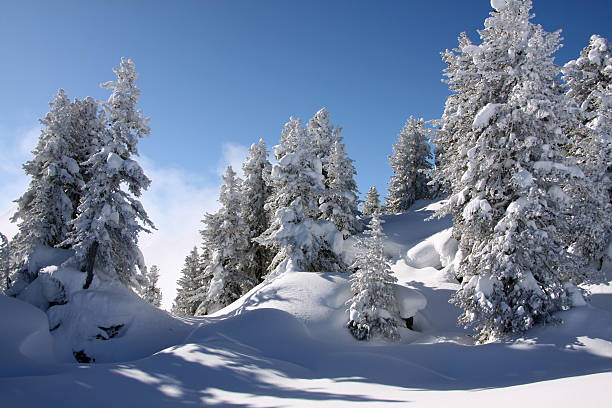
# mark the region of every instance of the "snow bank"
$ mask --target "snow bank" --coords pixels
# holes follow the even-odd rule
[[[0,325],[2,332],[0,339],[0,377],[37,374],[45,371],[47,367],[57,361],[53,352],[53,340],[49,332],[49,327],[47,317],[44,312],[29,304],[11,297],[0,295]]]
[[[438,269],[445,267],[453,261],[458,248],[458,242],[452,236],[452,227],[435,234],[408,250],[405,259],[406,264],[416,268],[432,267]]]

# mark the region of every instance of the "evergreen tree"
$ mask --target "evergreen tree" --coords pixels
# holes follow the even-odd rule
[[[204,299],[198,292],[204,286],[201,281],[201,276],[203,270],[197,248],[195,247],[185,259],[185,264],[181,272],[181,276],[177,282],[177,293],[172,308],[172,313],[178,315],[187,315],[191,316],[195,315],[197,308]]]
[[[596,261],[599,267],[603,264],[605,247],[612,227],[610,218],[612,185],[612,56],[607,39],[595,35],[591,37],[589,45],[582,50],[578,59],[568,62],[563,69],[563,78],[567,84],[567,94],[576,105],[571,107],[571,121],[566,128],[571,139],[568,145],[568,154],[576,158],[578,164],[591,182],[568,186],[565,191],[574,199],[574,205],[570,228],[566,232],[568,244],[572,252],[582,257],[585,263]]]
[[[354,161],[346,157],[344,145],[337,138],[332,145],[331,153],[328,160],[327,167],[327,182],[325,192],[320,199],[321,219],[332,222],[345,238],[361,230],[361,225],[357,217],[359,216],[358,205],[357,187],[354,178],[356,172],[352,163]]]
[[[365,202],[362,205],[362,217],[370,217],[376,213],[381,212],[381,208],[379,196],[376,187],[372,186],[367,193]]]
[[[270,251],[262,245],[253,240],[264,232],[269,227],[269,214],[264,207],[271,194],[271,188],[268,183],[271,173],[271,165],[267,158],[268,153],[264,142],[261,138],[258,144],[253,144],[249,149],[249,156],[243,164],[244,180],[242,184],[242,197],[240,215],[244,222],[247,230],[247,243],[244,268],[247,275],[259,282],[267,272],[267,267],[271,260]]]
[[[118,80],[105,83],[103,87],[111,90],[112,94],[103,106],[108,125],[100,140],[100,149],[85,162],[89,179],[85,184],[79,208],[79,214],[73,223],[74,229],[68,242],[73,245],[76,251],[75,260],[88,274],[85,288],[91,284],[94,268],[99,279],[106,280],[118,280],[128,286],[136,286],[136,265],[143,272],[144,261],[137,245],[139,231],[149,232],[149,228],[154,228],[138,198],[143,190],[148,188],[150,181],[145,175],[141,167],[131,156],[137,155],[137,143],[139,138],[149,134],[148,119],[142,118],[142,112],[135,108],[141,91],[134,85],[138,75],[131,60],[122,58],[120,68],[114,70]],[[121,185],[126,185],[129,191],[124,191]]]
[[[10,255],[9,242],[6,236],[0,232],[0,272],[4,278],[4,281],[2,285],[4,291],[8,290],[11,284],[10,277]]]
[[[279,145],[275,146],[275,155],[278,162],[272,169],[271,178],[273,193],[267,205],[273,214],[269,228],[255,240],[265,246],[273,248],[276,254],[269,268],[270,271],[282,272],[288,268],[289,263],[300,270],[307,271],[336,271],[345,270],[346,266],[336,253],[340,248],[342,237],[334,225],[327,221],[316,221],[320,217],[319,199],[325,190],[321,161],[315,154],[300,120],[292,118],[285,126]]]
[[[210,260],[205,266],[204,274],[211,276],[205,300],[199,306],[196,314],[210,314],[232,303],[258,283],[255,279],[247,275],[244,267],[248,262],[246,255],[249,232],[244,221],[239,214],[242,198],[240,192],[241,179],[236,178],[236,174],[230,166],[223,177],[224,184],[221,188],[219,200],[221,207],[215,214],[206,214],[204,221],[205,227],[202,234],[206,248],[211,252]]]
[[[40,122],[43,126],[38,143],[33,152],[34,157],[23,165],[25,171],[31,178],[30,184],[26,192],[17,200],[18,208],[11,221],[19,221],[19,232],[15,239],[16,256],[20,259],[28,256],[36,247],[43,246],[55,247],[63,243],[70,231],[70,227],[83,184],[83,180],[75,147],[83,135],[77,133],[73,125],[75,114],[75,105],[69,101],[64,91],[60,89],[50,105],[50,111]]]
[[[139,293],[142,298],[154,306],[159,308],[161,306],[162,294],[160,288],[157,287],[157,283],[159,278],[159,268],[154,264],[145,274],[144,284],[142,285]]]
[[[391,274],[390,266],[384,255],[384,247],[385,235],[382,229],[383,220],[381,220],[378,213],[374,213],[366,231],[366,237],[358,238],[356,257],[352,267],[356,268],[356,272],[351,275],[350,283],[353,296],[347,303],[350,317],[347,326],[354,337],[359,340],[367,340],[373,337],[379,336],[394,340],[399,340],[399,334],[397,329],[399,320],[399,309],[392,284],[397,281]]]
[[[428,173],[432,167],[431,160],[433,159],[426,137],[427,131],[424,127],[423,119],[416,119],[411,116],[398,135],[398,140],[393,147],[394,154],[388,158],[394,174],[389,183],[389,195],[386,199],[385,209],[391,213],[398,213],[406,211],[415,201],[429,196],[428,183]]]
[[[435,136],[435,143],[443,148],[437,178],[451,189],[451,197],[438,215],[453,214],[453,236],[460,240],[459,260],[455,266],[463,284],[452,300],[464,310],[458,321],[466,326],[474,324],[480,341],[497,338],[507,333],[527,330],[537,322],[550,320],[553,313],[568,306],[567,282],[578,282],[581,273],[564,250],[558,231],[564,229],[568,222],[564,211],[570,201],[562,187],[583,177],[582,172],[566,159],[560,147],[567,141],[562,126],[566,122],[565,99],[558,82],[559,68],[554,65],[552,55],[559,47],[559,33],[545,33],[541,27],[530,22],[531,0],[508,0],[485,21],[485,28],[479,32],[483,44],[473,46],[463,34],[459,40],[459,49],[442,54],[449,67],[445,71],[453,94],[448,98],[440,130]]]

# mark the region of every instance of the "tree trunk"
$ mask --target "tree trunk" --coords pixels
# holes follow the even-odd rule
[[[93,270],[98,249],[99,244],[96,240],[89,249],[87,257],[87,261],[85,269],[87,276],[85,284],[84,283],[83,289],[88,289],[92,282],[93,278]]]

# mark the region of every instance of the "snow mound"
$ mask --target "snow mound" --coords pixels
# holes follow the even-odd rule
[[[406,264],[415,268],[434,267],[432,268],[440,269],[445,267],[452,263],[458,248],[458,242],[452,236],[452,228],[448,228],[435,234],[408,250],[405,259]]]
[[[11,297],[0,295],[0,326],[3,332],[0,338],[0,377],[26,375],[38,372],[43,368],[56,362],[55,356],[53,352],[53,341],[49,331],[48,321],[44,312],[29,304]]]
[[[424,295],[417,290],[399,285],[394,285],[395,295],[398,302],[401,317],[405,319],[416,316],[417,312],[423,309],[427,306],[427,301]]]
[[[506,8],[507,4],[506,5],[506,0],[491,0],[491,7],[497,11],[501,11]]]

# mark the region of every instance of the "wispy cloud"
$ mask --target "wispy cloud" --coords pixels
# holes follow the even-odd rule
[[[233,169],[239,177],[243,177],[242,164],[248,156],[248,146],[238,144],[228,143],[224,143],[222,147],[222,156],[218,164],[217,168],[217,172],[220,176],[224,174],[227,167],[231,165]]]

